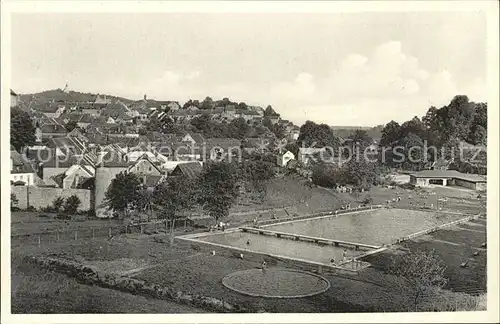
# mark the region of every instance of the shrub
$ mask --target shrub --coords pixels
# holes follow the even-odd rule
[[[64,205],[64,212],[67,214],[75,214],[78,208],[81,203],[80,199],[75,195],[71,195],[73,196],[68,197],[65,202]]]
[[[402,183],[404,184],[399,184],[398,186],[403,189],[405,189],[414,190],[416,188],[415,185],[414,185],[410,183]]]
[[[26,209],[26,211],[33,212],[38,210],[33,206],[28,206]]]
[[[363,204],[368,205],[372,204],[373,202],[373,198],[370,196],[366,196],[362,201]]]
[[[64,203],[64,198],[60,197],[54,199],[52,203],[53,209],[57,214],[61,209]]]
[[[40,208],[42,209],[39,209],[43,212],[50,213],[57,212],[54,208],[54,207],[49,205],[45,207]]]
[[[10,205],[11,207],[11,211],[14,211],[19,209],[18,206],[19,201],[18,200],[16,195],[12,193],[11,192],[10,198],[11,196],[11,201]]]

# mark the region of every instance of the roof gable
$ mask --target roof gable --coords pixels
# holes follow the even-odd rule
[[[186,163],[182,163],[177,165],[172,172],[172,175],[178,176],[182,175],[192,179],[192,178],[196,178],[202,171],[203,169],[200,163],[198,162],[190,162]]]

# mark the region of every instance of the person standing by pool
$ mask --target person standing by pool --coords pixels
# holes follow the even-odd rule
[[[342,254],[343,258],[343,261],[346,261],[347,257],[347,249],[344,249]]]

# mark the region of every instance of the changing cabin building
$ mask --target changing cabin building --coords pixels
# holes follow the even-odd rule
[[[410,183],[416,186],[425,187],[436,185],[441,186],[458,186],[476,190],[479,191],[484,191],[487,187],[487,180],[485,176],[474,174],[467,174],[452,170],[424,170],[422,171],[410,174]]]

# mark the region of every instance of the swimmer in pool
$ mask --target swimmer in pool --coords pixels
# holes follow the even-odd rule
[[[250,240],[248,239],[246,243],[248,245],[250,245]]]

